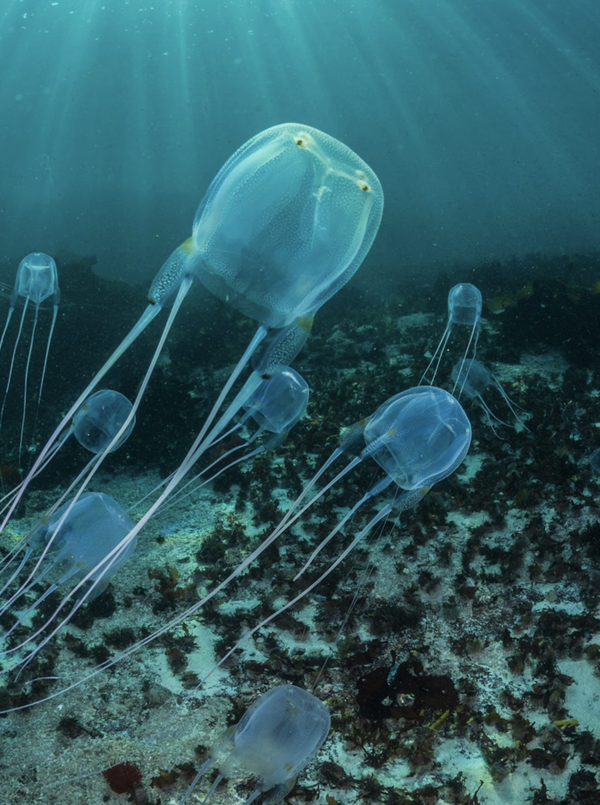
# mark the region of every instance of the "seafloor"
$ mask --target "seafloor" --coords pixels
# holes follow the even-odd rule
[[[288,802],[333,805],[357,802],[393,804],[599,803],[600,727],[600,538],[598,483],[587,459],[600,442],[600,258],[581,256],[548,260],[539,255],[512,262],[454,270],[425,287],[417,276],[355,280],[319,311],[309,343],[293,364],[311,386],[309,411],[282,446],[225,472],[216,481],[154,519],[141,533],[135,554],[96,601],[83,607],[16,679],[12,654],[3,654],[0,699],[0,717],[0,804],[79,805],[122,802],[178,804],[211,743],[267,688],[287,682],[314,692],[330,709],[333,729],[315,761],[301,774]],[[383,472],[368,459],[342,479],[245,572],[199,612],[107,670],[40,705],[35,702],[73,684],[177,616],[221,580],[270,533],[303,485],[335,448],[340,429],[371,413],[390,396],[417,384],[445,327],[447,291],[456,282],[473,282],[483,291],[484,307],[477,353],[522,410],[526,428],[489,423],[478,404],[462,399],[474,430],[469,457],[453,476],[435,486],[416,509],[386,519],[317,590],[257,633],[195,692],[195,688],[241,636],[313,581],[390,496],[366,503],[300,580],[292,579],[318,542]],[[108,459],[91,486],[129,507],[179,464],[223,382],[252,335],[254,324],[197,290],[185,304],[140,410],[135,431],[125,446]],[[33,456],[82,388],[145,307],[143,291],[96,279],[88,262],[64,255],[57,258],[63,294],[41,406],[34,397],[51,313],[42,310],[30,367],[32,381],[22,464]],[[87,460],[73,438],[32,486],[2,537],[6,553],[54,501]],[[17,480],[23,380],[31,320],[26,319],[2,426],[2,481],[7,489]],[[101,384],[133,396],[159,334],[156,322]],[[62,599],[56,591],[3,642],[6,651],[42,624]],[[448,389],[450,369],[466,348],[468,328],[455,327],[435,381]],[[242,804],[254,788],[244,777],[222,783],[210,802]],[[499,419],[516,424],[497,389],[489,389],[484,399]],[[13,322],[1,357],[2,379],[17,327]],[[200,782],[190,802],[202,801],[215,772]],[[8,630],[25,604],[0,616],[0,626]],[[26,598],[30,602],[46,588],[45,579]]]

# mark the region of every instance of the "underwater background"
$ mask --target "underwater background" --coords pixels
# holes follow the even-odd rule
[[[71,251],[97,255],[100,271],[128,282],[148,282],[176,244],[189,235],[189,222],[215,172],[242,143],[261,130],[289,120],[311,125],[345,142],[371,166],[385,185],[386,213],[372,256],[378,270],[399,278],[405,269],[434,271],[457,260],[470,262],[538,251],[551,254],[599,248],[598,160],[598,9],[594,0],[502,0],[260,0],[117,2],[86,0],[5,0],[0,11],[0,110],[0,224],[2,231],[0,258],[12,260],[29,251]]]
[[[368,0],[156,1],[151,5],[123,0],[4,0],[0,12],[0,323],[3,327],[19,261],[30,252],[48,252],[57,262],[61,296],[40,405],[36,399],[52,316],[52,303],[43,302],[30,357],[30,387],[23,456],[18,455],[32,312],[25,319],[8,393],[4,396],[22,307],[18,305],[0,354],[0,471],[4,492],[16,484],[78,395],[144,311],[150,282],[174,248],[188,237],[196,208],[217,171],[246,140],[270,126],[293,120],[320,129],[355,150],[376,173],[384,187],[385,207],[378,236],[354,278],[318,311],[309,341],[293,363],[311,387],[309,410],[282,445],[232,469],[143,528],[134,556],[17,678],[1,656],[0,699],[0,715],[0,804],[180,803],[209,746],[265,689],[284,682],[313,691],[331,710],[331,735],[287,798],[292,804],[600,803],[600,571],[598,478],[588,460],[600,443],[600,56],[600,7],[592,0]],[[496,423],[476,400],[460,397],[474,432],[466,462],[409,511],[391,515],[306,599],[261,630],[195,693],[194,688],[245,632],[301,591],[297,568],[382,473],[373,461],[355,468],[218,597],[165,635],[92,679],[46,703],[28,707],[136,643],[193,604],[260,544],[336,445],[341,430],[375,411],[386,399],[419,383],[446,325],[448,291],[461,281],[475,284],[484,296],[477,355],[521,410],[516,421],[496,386],[483,395]],[[90,487],[129,507],[178,467],[255,329],[256,323],[194,285],[178,314],[125,446],[108,459]],[[3,552],[11,549],[61,495],[87,460],[72,438],[28,491],[0,539]],[[155,322],[110,371],[105,384],[134,399],[162,327]],[[311,582],[383,505],[378,497],[366,503],[309,572]],[[452,392],[451,368],[465,353],[470,330],[454,327],[435,382]],[[211,802],[245,802],[254,786],[234,778],[211,795]],[[41,624],[61,601],[54,591],[35,616]],[[210,784],[203,779],[189,801],[202,801]],[[2,611],[0,628],[11,629],[15,615]]]

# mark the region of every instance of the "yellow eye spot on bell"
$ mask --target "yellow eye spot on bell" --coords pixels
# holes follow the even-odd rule
[[[297,326],[298,324],[299,329],[306,331],[310,331],[312,327],[314,320],[314,315],[309,317],[299,317],[297,321]]]
[[[181,244],[180,249],[187,255],[192,255],[195,251],[195,246],[193,236],[191,236]]]

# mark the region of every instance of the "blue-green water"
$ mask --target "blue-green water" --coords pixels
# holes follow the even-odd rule
[[[598,249],[598,188],[599,67],[597,52],[598,14],[594,0],[580,0],[573,6],[539,0],[484,2],[477,0],[272,0],[121,2],[6,0],[0,13],[1,112],[0,146],[2,258],[15,260],[29,251],[67,249],[98,255],[100,270],[128,281],[149,280],[174,246],[187,236],[194,211],[219,166],[245,141],[264,128],[292,120],[320,128],[354,148],[385,182],[387,213],[374,254],[381,270],[393,272],[416,265],[426,268],[540,250],[547,253]]]
[[[374,170],[384,187],[385,207],[379,234],[354,278],[318,310],[310,339],[293,362],[312,390],[308,411],[283,444],[229,471],[143,527],[136,552],[96,600],[83,607],[20,675],[8,669],[14,655],[3,653],[0,702],[0,723],[0,803],[180,802],[204,751],[265,689],[290,683],[315,692],[332,713],[332,734],[290,795],[289,802],[463,803],[594,802],[599,782],[598,649],[600,642],[597,480],[587,461],[598,444],[599,118],[600,67],[597,53],[600,13],[592,2],[306,2],[158,3],[11,2],[0,9],[0,273],[3,323],[19,260],[33,250],[55,256],[62,292],[41,404],[36,397],[52,317],[50,304],[42,304],[31,355],[22,469],[27,470],[66,411],[145,309],[147,287],[164,261],[190,234],[197,204],[226,159],[260,130],[292,120],[321,129],[353,149]],[[518,406],[523,429],[494,385],[482,393],[489,412],[461,397],[474,431],[467,460],[409,511],[391,512],[334,573],[298,605],[264,627],[195,694],[193,689],[243,634],[303,590],[294,577],[318,544],[383,475],[382,467],[366,457],[212,602],[106,671],[40,705],[28,706],[89,674],[98,663],[115,658],[197,602],[247,557],[273,529],[345,431],[394,395],[418,384],[445,328],[447,291],[457,282],[473,282],[483,293],[477,355]],[[178,314],[125,446],[109,458],[89,487],[130,507],[179,466],[257,325],[196,282]],[[0,466],[5,491],[18,482],[18,451],[33,312],[27,309],[18,347],[19,301],[0,353],[1,400],[15,358],[0,431]],[[88,459],[72,437],[30,487],[1,535],[3,550],[10,550],[66,490]],[[107,375],[106,385],[134,398],[168,314],[165,310]],[[305,574],[309,584],[392,498],[388,488],[367,501]],[[451,369],[466,351],[471,328],[456,325],[441,359],[436,383],[452,391]],[[41,627],[61,600],[55,592],[2,643],[3,652]],[[254,787],[241,775],[222,785],[213,802],[243,802]],[[126,760],[138,767],[133,782],[121,784],[102,769]],[[0,629],[9,630],[23,602],[0,614]],[[29,605],[48,588],[44,579],[25,596]],[[240,447],[240,434],[230,434],[221,452]],[[216,447],[201,459],[204,466],[220,457]],[[203,779],[196,794],[200,802],[210,783]]]

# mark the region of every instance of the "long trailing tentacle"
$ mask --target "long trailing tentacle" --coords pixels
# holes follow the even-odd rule
[[[4,398],[1,410],[0,411],[0,430],[1,430],[5,407],[10,387],[14,366],[16,354],[23,328],[24,321],[27,308],[28,307],[29,297],[26,297],[15,343],[13,350]]]
[[[74,415],[104,376],[120,357],[158,314],[162,308],[158,305],[150,304],[127,336],[109,358],[85,389],[80,395],[59,424],[38,456],[23,482],[19,491],[0,525],[0,534],[10,520],[24,493],[44,462],[49,452],[57,440],[70,423]]]
[[[35,315],[31,335],[25,371],[24,384],[22,418],[20,436],[18,455],[18,462],[20,467],[21,461],[22,447],[23,443],[27,401],[27,395],[29,371],[35,336],[38,321],[39,311],[39,304],[36,304],[35,309]]]
[[[202,680],[194,690],[199,690],[213,673],[237,650],[258,631],[300,601],[311,592],[341,564],[348,555],[369,532],[375,525],[390,514],[394,507],[394,503],[388,503],[373,517],[341,554],[319,577],[295,597],[243,635],[236,643],[219,661]]]
[[[50,348],[57,318],[58,309],[58,305],[54,303],[53,312],[53,316],[49,335],[46,347],[43,369],[38,394],[38,407],[41,401],[43,390]]]
[[[189,799],[199,781],[204,774],[213,763],[213,759],[209,758],[202,766],[196,775],[183,799],[181,801],[180,805],[184,805]],[[216,789],[223,778],[223,775],[218,775],[204,799],[203,802],[206,802],[210,796]]]
[[[437,357],[437,361],[432,378],[428,385],[433,385],[437,374],[443,353],[450,337],[452,328],[449,321],[437,347],[419,381],[418,385],[422,385],[425,381],[428,372]]]
[[[33,577],[46,555],[59,531],[83,492],[101,465],[104,459],[119,441],[122,435],[128,428],[137,410],[176,314],[191,285],[191,279],[184,280],[180,287],[176,301],[171,309],[169,318],[133,405],[120,429],[103,451],[95,456],[88,464],[83,472],[89,471],[81,486],[58,522],[40,557],[31,571],[29,579]],[[136,535],[126,536],[121,544],[114,549],[109,558],[113,557],[122,546],[124,550]],[[70,486],[68,491],[53,506],[50,511],[46,513],[46,517],[55,512],[68,492],[76,483],[77,479]],[[88,574],[76,587],[74,592],[78,591],[94,572],[94,567]],[[107,571],[112,565],[111,561],[104,570]]]
[[[192,495],[200,489],[212,482],[227,470],[260,454],[266,450],[267,446],[263,444],[246,454],[235,460],[228,463],[206,479],[192,487],[192,489],[188,489],[192,484],[207,473],[210,469],[224,461],[227,457],[243,448],[248,447],[259,435],[262,429],[259,429],[253,436],[245,442],[232,448],[209,465],[185,484],[173,495],[171,499],[158,509],[157,513],[163,513]]]

